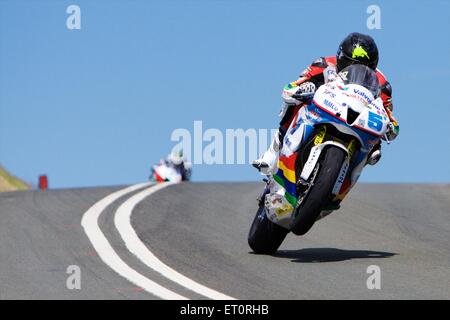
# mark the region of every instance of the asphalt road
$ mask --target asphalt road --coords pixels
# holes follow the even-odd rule
[[[339,211],[316,223],[307,235],[300,237],[289,234],[277,254],[270,256],[252,254],[247,242],[247,233],[256,210],[256,198],[262,187],[262,183],[183,183],[165,188],[147,197],[137,204],[131,217],[131,224],[138,236],[151,252],[164,263],[186,277],[207,287],[238,299],[450,299],[450,185],[360,184],[350,193]],[[99,200],[124,187],[118,187],[0,193],[0,299],[158,299],[158,297],[120,275],[101,259],[81,226],[81,220],[86,211]],[[140,274],[166,288],[190,299],[204,299],[205,297],[168,279],[150,268],[129,251],[114,224],[114,213],[122,203],[142,190],[137,190],[116,200],[102,212],[98,222],[102,231],[115,251],[128,266]],[[77,265],[81,272],[81,289],[68,290],[66,283],[68,278],[67,267]],[[369,290],[366,283],[369,276],[366,269],[372,265],[379,266],[382,288]]]

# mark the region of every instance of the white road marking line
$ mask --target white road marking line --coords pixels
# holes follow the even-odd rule
[[[138,257],[142,262],[154,270],[158,272],[167,278],[186,288],[206,297],[213,299],[226,300],[232,300],[236,299],[202,285],[179,273],[165,264],[156,257],[139,238],[137,234],[131,225],[131,214],[136,205],[144,199],[154,193],[176,183],[170,182],[165,183],[161,183],[150,187],[138,193],[130,198],[119,207],[116,212],[114,221],[116,227],[125,243],[128,250]]]
[[[186,300],[187,298],[167,289],[139,273],[127,265],[116,253],[99,227],[98,223],[98,219],[103,210],[116,200],[129,193],[151,185],[151,183],[141,183],[118,191],[111,194],[94,204],[91,208],[86,211],[81,220],[81,224],[90,241],[102,260],[117,273],[148,292],[163,299],[176,300]]]

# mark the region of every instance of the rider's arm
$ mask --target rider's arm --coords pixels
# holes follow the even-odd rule
[[[392,92],[392,88],[390,84],[383,76],[383,80],[384,80],[381,85],[381,93],[380,95],[383,101],[383,105],[385,109],[392,124],[391,128],[388,133],[388,136],[389,140],[393,140],[398,136],[399,132],[399,126],[397,121],[393,114]]]
[[[325,58],[321,57],[313,62],[311,65],[302,72],[297,80],[289,83],[283,87],[282,94],[283,106],[279,115],[281,119],[280,124],[281,127],[288,127],[291,119],[303,102],[292,97],[292,95],[297,94],[299,90],[304,93],[313,93],[320,85],[324,83],[324,71],[329,65]]]
[[[383,101],[383,106],[387,109],[392,112],[393,111],[392,96],[392,87],[388,81],[386,80],[384,80],[380,87],[381,91],[381,95],[380,95]]]
[[[395,119],[392,115],[393,108],[392,97],[392,87],[390,83],[387,80],[383,73],[378,69],[377,68],[376,72],[380,85],[380,96],[383,102],[383,105],[390,118],[390,119],[395,121]]]
[[[399,133],[399,126],[397,121],[393,115],[392,88],[390,84],[387,80],[383,73],[378,69],[376,71],[377,76],[380,86],[381,91],[380,96],[383,102],[383,105],[388,116],[391,122],[391,124],[387,134],[388,135],[388,139],[392,140],[396,138]]]
[[[324,83],[324,77],[323,73],[324,69],[328,67],[328,64],[325,58],[321,57],[313,62],[312,64],[301,73],[298,79],[294,81],[289,83],[283,87],[282,94],[283,101],[287,104],[297,105],[301,104],[301,102],[290,97],[294,94],[301,88],[308,92],[317,88]]]

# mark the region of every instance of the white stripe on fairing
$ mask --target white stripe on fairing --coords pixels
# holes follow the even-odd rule
[[[137,234],[131,225],[131,214],[136,205],[147,197],[160,190],[176,183],[173,182],[167,182],[152,186],[138,193],[130,198],[119,207],[116,212],[114,221],[116,227],[125,243],[127,248],[131,252],[145,264],[165,277],[180,285],[201,295],[212,299],[225,300],[235,300],[231,297],[204,286],[179,273],[165,264],[156,257],[139,238]]]
[[[89,209],[85,213],[82,218],[81,223],[87,236],[101,259],[118,274],[150,293],[162,299],[179,300],[186,300],[187,298],[165,288],[153,281],[149,279],[127,265],[116,253],[99,227],[98,222],[99,217],[106,207],[124,195],[151,185],[151,183],[141,183],[118,191],[111,194],[96,203]]]

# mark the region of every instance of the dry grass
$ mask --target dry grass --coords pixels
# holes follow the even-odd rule
[[[25,190],[29,189],[32,187],[30,185],[24,182],[18,178],[10,174],[0,165],[0,192],[10,191]]]

